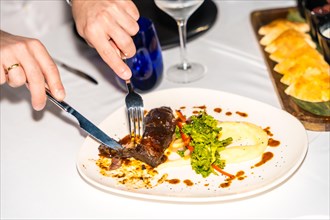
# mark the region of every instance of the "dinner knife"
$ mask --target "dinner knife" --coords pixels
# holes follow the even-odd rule
[[[90,121],[73,108],[70,105],[63,101],[62,102],[55,99],[52,95],[48,89],[46,89],[46,93],[50,101],[51,101],[61,109],[69,113],[75,117],[78,121],[81,128],[85,131],[94,139],[104,145],[114,150],[119,150],[123,148],[121,144],[120,144],[115,140],[110,137],[106,134]]]
[[[52,57],[52,58],[56,64],[73,73],[80,77],[81,77],[88,80],[89,81],[97,85],[98,83],[96,79],[95,79],[91,76],[79,70],[67,65],[67,64],[64,63]]]

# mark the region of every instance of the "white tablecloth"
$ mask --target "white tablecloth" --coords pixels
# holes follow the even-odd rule
[[[69,218],[82,219],[111,218],[166,219],[241,219],[250,218],[255,219],[278,218],[309,219],[321,218],[329,220],[329,132],[317,132],[307,131],[309,142],[309,148],[306,158],[295,174],[280,186],[270,191],[251,198],[236,201],[204,204],[168,203],[128,198],[100,191],[86,183],[79,175],[76,169],[76,157],[86,135],[79,130],[76,121],[70,116],[62,112],[50,102],[42,113],[33,111],[30,104],[30,95],[25,87],[14,89],[5,85],[1,88],[1,218],[6,219],[30,218],[34,219]],[[246,96],[280,108],[280,104],[268,73],[250,23],[250,14],[253,10],[271,8],[285,7],[294,5],[295,1],[251,1],[216,1],[219,11],[219,18],[211,30],[188,44],[189,60],[202,62],[207,68],[207,75],[199,81],[184,85],[169,82],[165,77],[155,91],[178,87],[198,87],[220,90]],[[42,37],[42,41],[53,56],[75,67],[87,72],[98,80],[99,84],[94,85],[60,68],[67,95],[66,100],[97,125],[115,110],[124,104],[125,93],[117,87],[111,72],[84,43],[77,41],[72,31],[72,23],[68,22],[50,30]],[[179,51],[177,47],[163,52],[165,68],[179,60]],[[15,24],[15,19],[1,20],[1,26],[11,27],[10,22]],[[62,16],[56,9],[49,12]]]

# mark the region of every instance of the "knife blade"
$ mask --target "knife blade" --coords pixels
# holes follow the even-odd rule
[[[98,83],[98,81],[91,76],[79,70],[67,65],[67,64],[64,63],[52,57],[52,58],[56,64],[73,73],[80,77],[81,77],[88,80],[89,81],[97,85]]]
[[[123,146],[117,142],[117,141],[110,137],[106,134],[90,121],[82,115],[72,107],[70,105],[63,101],[61,102],[55,99],[52,95],[48,89],[46,89],[46,93],[50,101],[51,101],[57,106],[61,109],[69,113],[75,117],[78,121],[81,128],[85,131],[94,139],[104,145],[114,150],[119,150],[123,148]]]

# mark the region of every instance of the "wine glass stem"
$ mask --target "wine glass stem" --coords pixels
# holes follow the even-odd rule
[[[177,20],[178,30],[179,30],[180,46],[181,66],[180,64],[179,68],[185,70],[186,70],[190,68],[190,66],[187,60],[187,48],[186,50],[187,33],[186,29],[187,23],[187,19],[180,19],[182,20]]]

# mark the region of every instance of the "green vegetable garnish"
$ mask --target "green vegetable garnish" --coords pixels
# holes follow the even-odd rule
[[[295,10],[289,10],[287,17],[288,20],[294,22],[306,22],[306,20],[302,17],[301,16],[299,13],[299,11]]]
[[[191,140],[190,144],[194,149],[191,155],[191,165],[193,169],[197,174],[201,174],[204,178],[208,176],[212,173],[217,174],[212,167],[212,165],[216,165],[221,168],[224,168],[225,164],[225,160],[221,160],[220,152],[227,146],[232,142],[232,138],[228,138],[224,140],[220,141],[218,137],[220,133],[221,128],[217,126],[218,124],[217,120],[212,117],[205,112],[201,112],[198,116],[192,116],[189,123],[185,124],[182,129],[183,133],[190,136]]]
[[[185,150],[178,150],[177,153],[180,157],[184,157]]]
[[[179,130],[178,126],[176,126],[175,131],[175,138],[177,139],[181,138],[180,129]]]

